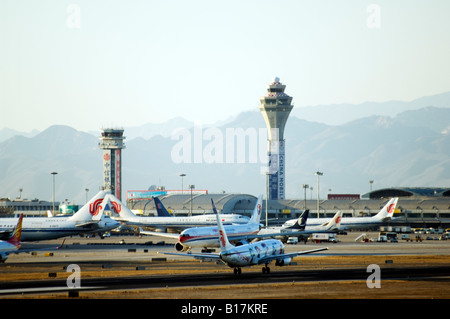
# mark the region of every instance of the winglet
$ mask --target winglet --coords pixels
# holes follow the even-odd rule
[[[218,225],[219,239],[221,251],[222,252],[232,249],[234,247],[229,241],[227,235],[220,217],[216,209],[213,199],[211,198],[212,207],[214,212],[216,215],[217,223]]]

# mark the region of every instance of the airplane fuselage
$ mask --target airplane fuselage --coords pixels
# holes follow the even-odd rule
[[[55,239],[68,236],[77,235],[84,233],[95,233],[108,231],[114,228],[118,227],[118,223],[108,217],[104,216],[96,228],[91,230],[76,225],[81,225],[81,221],[72,220],[68,217],[25,217],[23,220],[21,241],[35,241]],[[17,224],[18,218],[0,218],[0,231],[9,231]]]
[[[0,262],[6,262],[4,261],[8,258],[8,254],[16,251],[20,248],[20,244],[16,246],[6,241],[0,241]]]
[[[127,218],[124,219],[127,225],[143,227],[164,228],[180,229],[181,230],[188,228],[216,225],[216,217],[213,215],[206,215],[202,216],[197,216],[175,217],[139,217],[139,216]],[[248,223],[249,219],[248,217],[240,215],[225,215],[221,215],[224,224],[228,225],[235,224],[243,224]]]
[[[242,267],[256,265],[264,258],[284,254],[284,245],[278,240],[273,239],[269,239],[258,242],[235,247],[226,251],[222,252],[220,256],[223,261],[230,267]]]
[[[184,247],[220,247],[219,240],[219,234],[217,225],[210,227],[202,227],[190,228],[185,230],[180,234],[179,239],[179,243]],[[224,226],[230,240],[234,240],[237,238],[244,238],[245,236],[258,233],[260,226],[259,224],[251,223],[250,224],[236,225],[230,225]]]
[[[0,241],[0,253],[13,251],[18,250],[20,246],[16,246],[6,241]]]
[[[383,221],[381,219],[372,217],[349,217],[341,219],[340,228],[341,230],[352,229],[358,229],[375,227],[383,224]],[[304,230],[313,230],[314,228],[329,222],[331,218],[312,218],[307,220],[307,224]],[[287,221],[282,227],[287,227],[292,225],[295,223],[295,219],[291,221]]]

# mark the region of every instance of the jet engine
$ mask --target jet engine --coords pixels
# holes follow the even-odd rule
[[[182,251],[181,252],[185,251],[189,249],[189,247],[183,245],[179,242],[178,241],[175,245],[175,249],[178,251]]]
[[[285,258],[281,260],[276,260],[276,261],[275,265],[278,266],[282,266],[289,265],[291,262],[291,258],[287,257],[288,258]]]

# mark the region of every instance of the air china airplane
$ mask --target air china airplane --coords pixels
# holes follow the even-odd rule
[[[342,217],[341,223],[340,230],[353,229],[360,229],[369,228],[381,225],[386,222],[392,219],[396,206],[398,202],[398,198],[393,198],[387,202],[387,203],[375,216],[369,217]],[[329,218],[311,218],[307,220],[307,224],[306,229],[309,226],[318,226],[323,224],[329,222]],[[283,227],[288,227],[294,224],[296,221],[295,219],[284,222]]]
[[[178,232],[187,228],[205,226],[216,225],[216,220],[215,215],[209,214],[194,216],[177,217],[170,215],[158,197],[154,197],[155,205],[158,213],[158,217],[153,216],[145,217],[137,216],[129,209],[116,197],[112,195],[108,195],[112,203],[117,203],[113,207],[115,206],[113,219],[124,222],[129,226],[147,227],[153,229],[165,231],[169,229]],[[230,225],[239,224],[244,224],[248,223],[249,217],[236,214],[222,214],[221,217],[223,222]]]
[[[172,253],[164,252],[164,254],[171,255],[177,255],[210,261],[221,261],[231,268],[234,268],[234,274],[237,275],[241,274],[241,267],[245,267],[264,264],[265,265],[262,269],[263,274],[270,273],[270,269],[268,265],[275,260],[275,265],[280,266],[289,265],[295,256],[312,253],[325,250],[329,248],[320,248],[306,251],[290,253],[285,253],[283,243],[275,239],[270,239],[262,240],[256,243],[251,243],[238,246],[232,245],[228,239],[227,232],[221,221],[219,216],[216,211],[213,201],[212,200],[213,209],[216,213],[217,218],[218,238],[220,245],[220,254],[208,253],[195,254],[193,253]]]
[[[58,238],[86,233],[102,233],[120,226],[120,223],[102,214],[109,200],[105,198],[107,191],[101,191],[96,195],[75,214],[69,217],[25,217],[23,220],[21,241],[38,241]],[[4,235],[10,235],[12,227],[17,222],[17,218],[0,218],[0,232]]]
[[[205,227],[197,227],[185,229],[178,235],[174,234],[164,233],[145,231],[141,229],[140,234],[145,235],[152,235],[177,239],[179,240],[175,245],[176,251],[184,251],[194,247],[204,248],[211,247],[219,247],[218,230],[218,226],[209,226]],[[228,234],[228,238],[233,242],[240,244],[247,243],[248,238],[249,239],[257,238],[261,226],[260,224],[262,196],[259,196],[251,217],[248,223],[239,225],[228,225],[224,226]]]

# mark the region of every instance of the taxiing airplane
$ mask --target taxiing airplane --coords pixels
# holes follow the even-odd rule
[[[365,229],[381,225],[386,222],[392,219],[396,206],[398,202],[398,198],[393,198],[387,202],[387,203],[375,216],[369,217],[343,217],[341,220],[340,230],[355,229]],[[322,225],[330,221],[328,218],[308,218],[307,223],[306,229],[310,226],[317,226]],[[294,219],[285,222],[284,227],[288,227],[294,224],[297,221]]]
[[[217,234],[220,245],[220,254],[208,253],[173,253],[165,252],[162,254],[183,256],[210,261],[221,261],[225,264],[234,269],[234,275],[241,274],[241,268],[256,265],[265,265],[262,269],[262,273],[270,273],[269,264],[274,260],[276,266],[282,266],[289,265],[295,256],[327,250],[328,248],[323,248],[291,253],[285,253],[283,243],[275,239],[270,239],[262,240],[258,242],[235,246],[230,243],[227,233],[215,208],[213,200],[211,200],[213,208],[216,214],[218,232]]]
[[[119,222],[115,221],[108,216],[104,216],[103,213],[108,200],[104,198],[108,191],[101,191],[96,195],[76,213],[69,217],[25,217],[23,220],[21,241],[36,241],[54,239],[73,235],[77,235],[85,233],[102,233],[113,229],[121,225]],[[10,235],[14,226],[17,222],[17,218],[0,218],[0,232],[4,236]]]
[[[1,240],[0,243],[0,262],[4,263],[8,257],[9,254],[15,252],[20,248],[21,244],[20,245],[22,229],[23,218],[23,214],[21,214],[19,218],[16,226],[10,238],[6,240]]]
[[[176,239],[179,241],[175,245],[176,251],[184,251],[194,247],[206,248],[209,247],[219,247],[218,228],[217,226],[206,226],[204,227],[198,227],[188,228],[184,230],[178,235],[174,234],[145,231],[141,229],[140,234],[145,235],[151,235]],[[256,238],[261,226],[260,224],[262,196],[259,196],[251,217],[248,223],[239,225],[228,225],[224,226],[228,234],[229,239],[233,242],[241,244],[246,243],[250,239]],[[220,215],[221,218],[224,215]]]
[[[114,214],[112,217],[116,220],[123,222],[129,226],[143,227],[163,231],[171,230],[177,232],[181,231],[187,228],[214,225],[216,224],[215,214],[206,214],[195,216],[171,216],[158,197],[154,197],[155,205],[157,210],[158,216],[137,216],[125,205],[116,197],[112,195],[108,195],[114,208],[113,210]],[[232,225],[237,224],[243,224],[248,223],[249,217],[236,214],[221,214],[222,221],[226,224]]]
[[[331,220],[321,225],[312,226],[308,225],[308,220],[309,210],[305,210],[295,221],[294,225],[286,225],[286,223],[280,227],[270,227],[262,229],[258,232],[258,235],[264,235],[277,238],[284,237],[301,237],[308,236],[313,233],[330,233],[339,231],[342,218],[342,211],[338,211]]]

